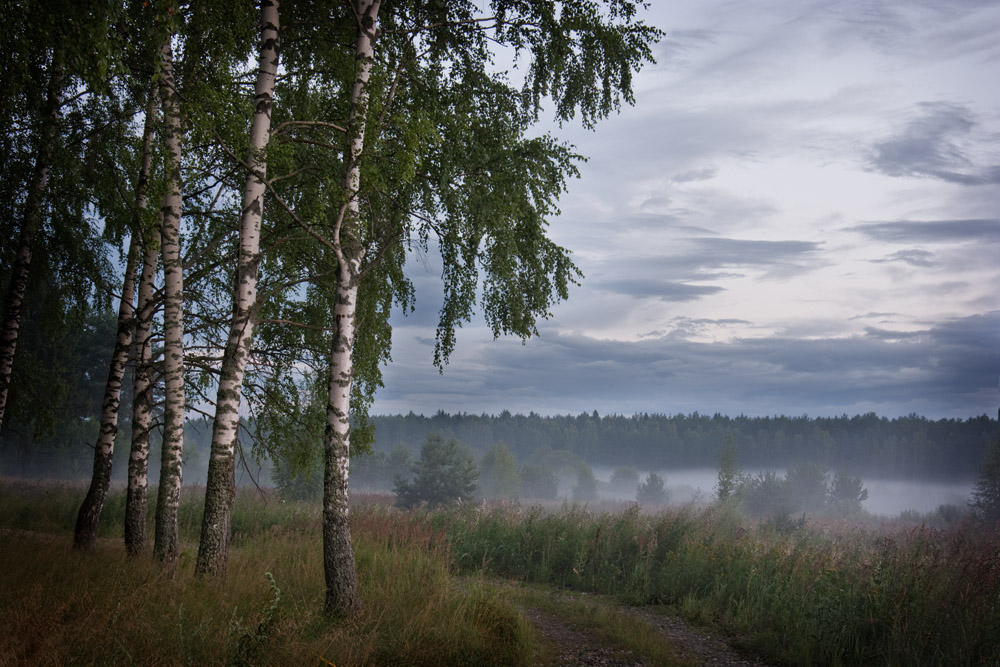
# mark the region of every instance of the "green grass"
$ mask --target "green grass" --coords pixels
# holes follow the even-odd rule
[[[714,626],[749,651],[784,665],[1000,665],[1000,528],[968,525],[948,528],[863,524],[844,521],[811,522],[790,534],[749,522],[735,509],[682,507],[651,515],[637,510],[598,512],[574,505],[561,508],[466,506],[434,511],[400,512],[382,498],[358,503],[352,510],[352,529],[364,612],[348,620],[332,620],[321,613],[324,592],[320,508],[240,491],[233,516],[234,537],[228,571],[224,580],[203,580],[193,577],[203,489],[184,492],[180,511],[181,558],[175,578],[164,578],[150,557],[127,558],[120,537],[124,503],[122,489],[113,490],[102,518],[96,552],[81,554],[69,548],[75,515],[85,488],[0,479],[0,664],[159,664],[530,665],[535,635],[517,605],[540,607],[656,664],[671,664],[655,632],[610,606],[538,593],[515,593],[512,602],[488,578],[499,577],[566,590],[607,594],[627,603],[665,605],[690,620]]]
[[[3,483],[0,487],[0,545],[0,664],[62,665],[66,664],[175,665],[229,664],[380,665],[529,665],[532,638],[524,618],[492,589],[474,577],[457,585],[450,572],[450,556],[446,541],[426,524],[377,505],[357,509],[352,524],[360,590],[365,609],[356,618],[336,620],[322,614],[324,583],[318,507],[254,500],[253,494],[241,494],[232,523],[245,528],[235,537],[226,577],[221,580],[201,580],[192,575],[198,527],[193,515],[182,521],[182,555],[175,577],[165,578],[150,557],[127,558],[120,537],[101,539],[92,554],[72,551],[70,525],[84,488]],[[183,514],[195,514],[196,494],[186,495]]]
[[[536,586],[527,586],[514,589],[507,589],[512,598],[521,606],[537,609],[560,619],[575,628],[581,628],[607,646],[627,651],[650,664],[666,667],[687,667],[701,663],[681,654],[676,648],[665,642],[658,629],[645,620],[619,609],[616,601],[568,591],[559,592]]]
[[[749,649],[782,664],[909,665],[1000,665],[1000,535],[996,529],[970,525],[949,529],[863,525],[844,522],[814,523],[787,536],[749,523],[732,507],[678,508],[650,516],[635,508],[615,513],[594,513],[575,505],[556,512],[507,506],[490,509],[455,509],[433,513],[428,519],[448,534],[457,569],[577,590],[613,594],[628,602],[670,604],[687,618],[719,627]]]

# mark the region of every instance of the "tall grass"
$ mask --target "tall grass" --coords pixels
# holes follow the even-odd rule
[[[950,529],[871,527],[846,523],[814,524],[784,536],[770,527],[748,525],[734,508],[677,509],[646,516],[636,508],[612,514],[596,514],[575,505],[556,512],[508,506],[444,511],[430,515],[431,523],[448,533],[456,568],[581,590],[615,594],[637,603],[670,603],[690,617],[719,625],[775,661],[800,665],[989,665],[1000,664],[1000,533],[968,526]]]
[[[319,509],[313,506],[262,500],[251,493],[240,494],[233,516],[235,534],[227,575],[220,580],[194,578],[193,562],[200,519],[196,492],[182,503],[182,558],[174,579],[164,578],[150,557],[128,558],[118,537],[121,527],[113,525],[117,495],[109,497],[107,532],[117,539],[101,539],[93,553],[73,552],[69,530],[85,489],[65,486],[35,486],[4,481],[0,489],[0,581],[0,664],[131,664],[494,665],[526,665],[531,661],[530,630],[518,612],[475,577],[456,584],[451,574],[448,542],[425,521],[404,516],[377,504],[356,508],[352,525],[363,612],[355,618],[338,620],[322,615],[324,588]]]

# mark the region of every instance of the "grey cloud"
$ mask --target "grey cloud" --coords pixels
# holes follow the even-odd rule
[[[715,43],[717,36],[715,31],[708,29],[669,30],[655,47],[657,61],[668,66],[687,66],[686,55],[692,51],[698,50]]]
[[[720,264],[737,265],[771,264],[786,261],[816,252],[820,249],[820,243],[801,241],[769,241],[726,238],[693,238],[687,240],[710,256],[715,258]]]
[[[475,369],[464,370],[453,363],[438,380],[437,392],[453,398],[454,403],[421,403],[427,384],[405,374],[386,376],[386,389],[379,396],[393,410],[433,411],[437,409],[497,412],[503,408],[548,413],[596,409],[626,413],[637,412],[718,411],[731,414],[834,414],[873,410],[889,415],[917,412],[931,416],[967,416],[995,410],[995,386],[1000,370],[1000,311],[946,321],[916,333],[871,329],[863,337],[800,339],[782,337],[739,339],[724,343],[698,343],[666,335],[634,341],[598,340],[581,335],[547,332],[523,346],[507,340],[479,348]],[[482,383],[469,393],[473,378]]]
[[[708,166],[703,168],[691,170],[675,175],[671,180],[676,183],[683,183],[709,180],[715,177],[718,169],[714,166]]]
[[[933,258],[933,253],[922,250],[915,249],[911,250],[905,250],[894,253],[882,259],[870,260],[874,263],[881,263],[902,262],[917,267],[929,267],[934,265]]]
[[[915,331],[897,331],[873,327],[865,327],[866,336],[879,340],[888,341],[911,340],[915,340],[925,335],[925,332]]]
[[[722,291],[722,287],[693,285],[665,280],[649,279],[616,279],[595,283],[593,287],[624,295],[640,298],[652,297],[669,302],[679,302],[692,301]]]
[[[1000,242],[1000,219],[970,219],[964,220],[914,221],[905,220],[867,223],[847,228],[859,232],[877,241],[897,243],[940,243],[963,242]]]
[[[911,176],[928,177],[964,185],[1000,184],[1000,165],[993,165],[981,168],[976,167],[959,141],[978,125],[969,109],[961,105],[939,102],[918,103],[918,115],[907,123],[906,127],[897,135],[874,145],[869,161],[874,170],[890,176]]]

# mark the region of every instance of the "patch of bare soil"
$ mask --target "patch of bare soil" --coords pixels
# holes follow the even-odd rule
[[[723,638],[716,636],[703,628],[696,628],[679,618],[659,613],[640,607],[620,607],[621,610],[645,621],[658,630],[660,635],[666,639],[680,654],[693,658],[698,664],[728,667],[769,667],[769,664],[758,659],[749,659],[741,656],[732,649]]]
[[[625,650],[609,645],[606,641],[573,624],[569,623],[550,613],[528,606],[524,612],[550,650],[545,656],[540,656],[535,664],[545,667],[562,667],[568,665],[602,667],[656,667],[649,662]],[[721,637],[704,628],[696,627],[679,618],[644,607],[621,606],[595,597],[586,599],[588,604],[605,604],[645,622],[658,631],[664,642],[673,648],[682,663],[694,665],[708,665],[716,667],[770,667],[767,662],[741,656]]]
[[[534,608],[525,608],[525,615],[538,632],[544,642],[556,648],[557,655],[538,659],[535,664],[541,667],[585,666],[606,667],[650,667],[647,662],[637,659],[631,652],[613,648],[601,644],[599,640],[570,626],[558,618]]]

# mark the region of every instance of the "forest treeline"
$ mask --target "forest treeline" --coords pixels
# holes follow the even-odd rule
[[[629,466],[657,470],[715,466],[730,435],[736,444],[739,463],[745,468],[784,468],[808,461],[870,477],[938,479],[974,477],[997,431],[998,421],[985,415],[976,418],[931,420],[915,414],[891,419],[873,414],[817,418],[780,416],[760,417],[690,414],[600,415],[597,411],[575,415],[550,416],[514,414],[504,411],[497,415],[449,414],[441,411],[430,417],[414,414],[374,417],[376,449],[384,452],[401,443],[415,453],[431,431],[438,431],[482,453],[496,442],[505,442],[519,460],[527,460],[545,448],[569,451],[592,465]]]
[[[506,410],[496,415],[439,412],[431,416],[413,414],[373,416],[375,461],[368,453],[354,452],[352,467],[362,477],[370,466],[390,461],[392,450],[401,446],[413,457],[432,431],[457,440],[481,457],[497,442],[505,443],[520,463],[542,458],[548,451],[568,451],[591,465],[661,470],[718,466],[720,453],[731,435],[736,446],[739,465],[748,470],[789,468],[800,463],[815,463],[868,478],[925,479],[970,479],[975,477],[998,430],[998,420],[983,416],[966,419],[930,419],[915,414],[891,419],[873,414],[817,418],[780,416],[758,417],[694,414],[601,415],[597,412],[552,416],[512,414]],[[70,420],[48,437],[33,441],[8,430],[0,441],[0,470],[8,474],[49,475],[72,478],[84,475],[92,452],[88,443],[97,424],[83,420]],[[211,445],[211,423],[206,419],[189,420],[185,430],[184,456],[191,482],[202,483]],[[261,478],[268,484],[269,461],[264,456]],[[122,464],[127,456],[127,446],[116,450]],[[120,438],[128,441],[130,424],[125,423]],[[248,436],[243,444],[246,455],[252,457]],[[249,466],[255,477],[260,469],[254,460]],[[124,465],[116,465],[117,477],[124,476]],[[244,423],[247,436],[256,429]],[[152,473],[157,471],[157,459],[153,456]],[[154,435],[154,451],[159,439]],[[243,480],[250,483],[249,472]]]

